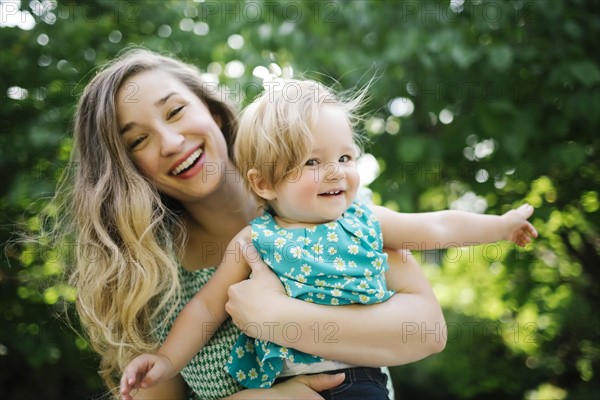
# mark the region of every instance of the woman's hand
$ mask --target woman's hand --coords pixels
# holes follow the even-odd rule
[[[275,385],[269,389],[251,389],[245,390],[229,397],[226,399],[254,399],[258,398],[266,400],[271,399],[324,399],[317,393],[326,390],[331,389],[343,383],[345,375],[342,373],[333,375],[325,374],[310,375],[312,376],[303,375],[299,375],[283,382]]]
[[[229,287],[228,292],[229,299],[226,305],[226,311],[232,318],[235,325],[250,336],[256,337],[256,329],[250,329],[257,326],[264,327],[273,321],[268,312],[273,305],[279,305],[289,299],[281,282],[277,277],[261,259],[254,246],[250,243],[240,243],[244,257],[252,270],[250,278]]]
[[[445,324],[442,311],[428,282],[413,256],[408,251],[393,251],[388,254],[390,269],[396,271],[388,277],[388,288],[398,292],[385,302],[369,305],[350,305],[334,307],[316,304],[288,297],[280,281],[260,259],[254,247],[245,242],[244,255],[253,272],[251,278],[229,287],[226,308],[234,323],[250,337],[270,341],[284,347],[288,347],[329,359],[359,365],[377,367],[385,365],[400,365],[416,361],[443,350],[445,343],[443,328]]]
[[[399,365],[416,361],[442,350],[445,345],[443,330],[445,323],[442,311],[428,282],[415,259],[408,251],[390,251],[388,259],[392,273],[388,278],[387,287],[398,292],[385,302],[369,305],[347,305],[334,307],[307,302],[287,296],[278,279],[264,264],[257,262],[257,255],[250,248],[246,256],[253,271],[252,278],[230,287],[227,309],[236,324],[249,336],[271,342],[325,358],[358,365],[377,367],[385,365]]]

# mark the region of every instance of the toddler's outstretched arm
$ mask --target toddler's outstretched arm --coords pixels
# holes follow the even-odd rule
[[[374,206],[373,210],[380,223],[384,239],[384,246],[388,248],[416,250],[438,249],[451,247],[470,246],[504,240],[509,240],[520,246],[525,246],[534,238],[539,235],[528,219],[534,212],[532,205],[525,204],[500,216],[479,214],[452,210],[424,213],[399,213],[380,206]]]

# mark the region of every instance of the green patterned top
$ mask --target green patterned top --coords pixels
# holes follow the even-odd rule
[[[217,331],[206,346],[185,366],[181,373],[188,386],[194,391],[196,400],[219,399],[226,397],[243,389],[233,379],[224,369],[229,353],[241,331],[228,319]],[[177,316],[181,310],[210,278],[216,272],[216,267],[206,268],[192,272],[180,267],[180,280],[182,289],[181,300],[173,316],[160,336],[161,342],[165,340],[168,333]],[[202,334],[202,327],[198,327],[198,334]],[[191,336],[197,332],[190,332]]]

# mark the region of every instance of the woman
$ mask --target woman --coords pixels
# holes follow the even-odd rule
[[[79,102],[75,120],[75,144],[70,171],[59,188],[58,197],[65,199],[60,210],[63,220],[72,223],[72,231],[78,242],[71,282],[78,290],[77,309],[94,348],[101,356],[101,376],[109,388],[116,391],[119,373],[136,355],[155,350],[181,308],[210,277],[220,262],[228,242],[260,212],[256,204],[245,192],[242,181],[231,160],[230,150],[236,126],[235,112],[203,83],[197,70],[176,60],[143,50],[132,50],[103,68],[87,86]],[[334,387],[343,380],[343,376],[330,375],[300,376],[269,389],[241,390],[224,371],[224,364],[239,331],[232,321],[252,335],[327,358],[368,366],[396,365],[418,360],[442,349],[445,343],[442,335],[422,335],[414,329],[441,330],[443,317],[431,289],[411,256],[406,253],[390,253],[390,262],[404,262],[399,278],[420,289],[417,293],[397,293],[387,302],[370,306],[329,307],[310,304],[287,297],[278,279],[254,257],[249,257],[254,271],[253,278],[230,287],[227,309],[232,318],[219,329],[208,344],[181,373],[190,388],[202,398],[270,398],[320,398],[316,392]],[[138,392],[136,399],[183,398],[185,389],[180,376],[156,389]],[[303,334],[291,336],[287,328],[291,325]]]

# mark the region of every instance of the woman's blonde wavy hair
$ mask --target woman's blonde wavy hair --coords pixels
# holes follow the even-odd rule
[[[205,103],[213,115],[219,118],[223,126],[222,130],[230,148],[237,127],[235,111],[202,81],[199,71],[194,67],[177,60],[142,49],[130,49],[102,68],[86,87],[78,103],[74,125],[74,147],[69,164],[61,179],[51,206],[58,213],[58,221],[54,227],[54,233],[63,238],[75,238],[74,261],[69,270],[69,281],[77,290],[76,308],[93,349],[100,355],[100,374],[107,387],[115,393],[121,372],[130,360],[141,353],[155,350],[158,344],[157,331],[172,313],[179,300],[178,258],[176,249],[186,239],[180,217],[181,209],[177,202],[160,194],[154,185],[143,177],[132,162],[120,136],[116,113],[117,92],[126,80],[139,73],[152,70],[166,71],[183,83]]]

